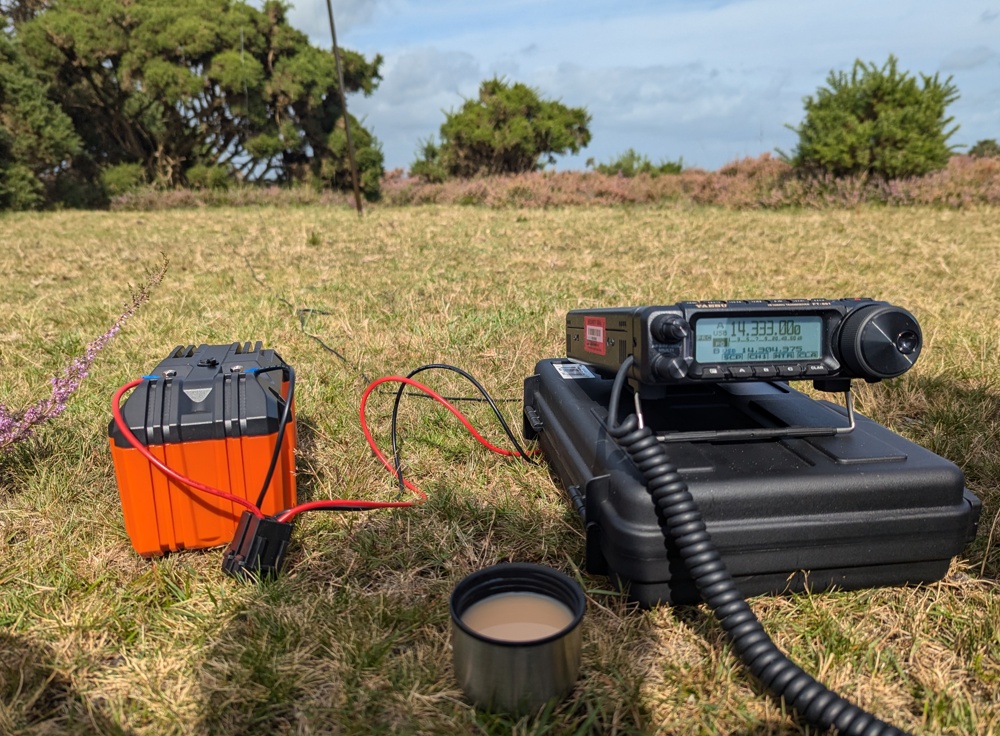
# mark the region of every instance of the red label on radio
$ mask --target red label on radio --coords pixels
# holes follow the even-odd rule
[[[601,355],[602,356],[606,355],[606,340],[605,336],[606,326],[606,320],[602,317],[584,317],[584,347],[585,351]]]

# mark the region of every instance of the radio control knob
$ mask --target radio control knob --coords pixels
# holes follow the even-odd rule
[[[841,359],[853,375],[871,381],[898,376],[911,368],[919,355],[922,345],[922,335],[917,321],[907,310],[890,305],[883,304],[863,307],[847,315],[841,327],[839,342]]]
[[[677,343],[682,341],[690,334],[691,330],[689,323],[681,317],[676,315],[661,314],[654,318],[650,326],[651,332],[654,338],[663,343]]]
[[[689,363],[682,358],[678,357],[670,357],[659,354],[652,360],[652,371],[655,377],[660,380],[678,380],[682,379],[687,375]]]

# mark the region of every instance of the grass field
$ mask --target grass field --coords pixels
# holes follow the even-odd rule
[[[430,401],[404,400],[401,422],[408,475],[430,495],[422,508],[357,514],[304,514],[297,523],[285,575],[256,586],[224,577],[218,548],[147,561],[134,554],[125,531],[106,436],[113,390],[150,369],[177,344],[263,340],[297,369],[300,497],[391,500],[395,486],[364,443],[356,415],[367,380],[437,361],[458,364],[484,381],[519,428],[521,386],[537,360],[564,353],[564,312],[578,306],[662,303],[695,298],[873,296],[908,307],[922,322],[926,344],[916,368],[896,381],[860,388],[859,410],[958,464],[985,505],[979,535],[939,585],[758,599],[751,604],[781,648],[836,690],[898,726],[919,733],[1000,734],[1000,529],[995,529],[1000,499],[1000,211],[905,209],[751,212],[682,208],[489,209],[452,207],[374,209],[361,220],[348,209],[308,208],[12,215],[0,220],[0,404],[22,408],[48,391],[48,379],[110,325],[134,286],[164,253],[170,269],[150,300],[104,351],[66,412],[0,460],[0,734],[204,734],[423,733],[806,733],[742,671],[706,609],[636,611],[582,570],[583,540],[579,525],[547,470],[486,453]],[[447,599],[456,582],[475,569],[503,560],[537,561],[567,571],[589,591],[581,678],[572,696],[558,707],[519,721],[478,712],[464,702],[450,668]],[[385,448],[391,398],[377,394],[369,412]],[[469,387],[443,373],[427,380],[442,393],[468,395]],[[502,437],[485,409],[462,407],[498,443]]]

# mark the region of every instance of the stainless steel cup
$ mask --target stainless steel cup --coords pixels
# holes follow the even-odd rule
[[[458,682],[469,699],[477,706],[488,710],[518,714],[533,712],[550,700],[563,698],[571,692],[578,676],[581,646],[581,622],[586,606],[583,591],[575,581],[562,573],[544,566],[526,563],[506,563],[483,569],[469,575],[456,586],[450,600],[454,668]],[[471,606],[491,596],[513,592],[532,593],[549,597],[567,606],[572,614],[572,621],[563,629],[543,638],[526,641],[511,641],[489,638],[467,626],[461,618]]]

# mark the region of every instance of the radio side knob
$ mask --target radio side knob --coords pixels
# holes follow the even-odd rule
[[[922,337],[919,325],[913,315],[904,309],[890,305],[882,304],[863,307],[848,314],[841,327],[839,342],[839,350],[842,361],[855,376],[871,381],[898,376],[911,368],[919,355],[922,345]]]
[[[666,381],[670,379],[677,380],[683,379],[687,374],[689,364],[683,358],[677,357],[671,357],[661,354],[657,354],[654,358],[651,366],[654,376],[658,379]]]
[[[689,323],[681,317],[677,315],[661,314],[654,318],[650,326],[650,330],[654,338],[663,343],[677,343],[682,341],[690,334],[691,330]]]

